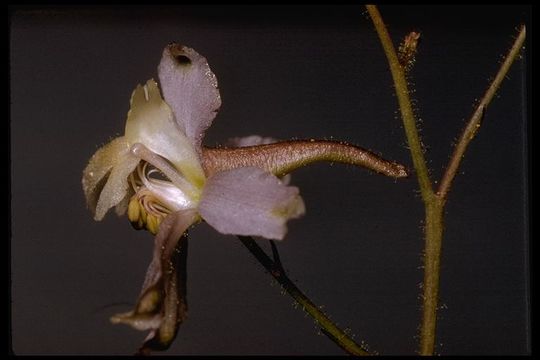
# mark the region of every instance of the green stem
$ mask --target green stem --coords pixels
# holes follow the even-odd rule
[[[433,196],[433,191],[417,128],[409,94],[407,83],[404,70],[400,63],[392,41],[381,16],[376,6],[372,5],[366,5],[367,9],[372,20],[388,60],[393,79],[406,134],[413,162],[417,175],[422,196],[425,203]]]
[[[399,62],[395,49],[378,9],[372,5],[367,5],[367,9],[371,17],[387,57],[395,86],[408,143],[416,172],[425,208],[425,246],[423,296],[423,312],[420,333],[420,355],[433,355],[436,330],[436,314],[438,298],[440,271],[440,256],[442,244],[443,222],[443,204],[433,191],[419,137],[403,67]]]
[[[440,270],[440,261],[442,245],[444,206],[453,180],[468,145],[478,131],[485,109],[492,99],[513,62],[518,55],[525,39],[525,26],[521,27],[520,32],[495,78],[477,107],[471,119],[465,128],[450,160],[438,190],[435,195],[430,181],[415,122],[403,67],[400,64],[394,47],[378,9],[373,5],[367,5],[367,9],[372,19],[388,60],[395,86],[405,130],[413,162],[417,175],[425,207],[425,262],[423,293],[423,315],[420,333],[420,355],[433,355],[436,335],[436,316],[438,301]]]
[[[442,245],[444,204],[438,196],[433,195],[431,200],[427,204],[425,210],[425,226],[424,274],[423,289],[423,314],[420,332],[420,355],[433,355],[436,335],[436,331],[439,284],[440,274],[440,262]]]
[[[371,355],[368,351],[358,344],[342,330],[335,325],[321,309],[310,300],[287,276],[280,265],[269,258],[266,254],[251,237],[241,236],[237,236],[240,240],[252,254],[261,264],[276,280],[291,297],[300,305],[302,309],[314,319],[321,330],[327,336],[350,355]]]

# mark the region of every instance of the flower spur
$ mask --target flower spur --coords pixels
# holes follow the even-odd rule
[[[192,225],[203,220],[223,234],[258,236],[279,241],[286,235],[286,221],[301,216],[306,211],[297,187],[287,185],[288,179],[283,177],[293,170],[316,161],[330,161],[362,166],[382,174],[396,178],[407,177],[405,166],[385,160],[366,150],[343,142],[304,140],[276,142],[271,139],[254,136],[234,139],[236,147],[210,148],[202,146],[203,134],[211,124],[221,104],[216,77],[211,71],[205,58],[192,49],[176,44],[170,44],[165,48],[158,68],[158,72],[163,98],[156,82],[150,79],[144,86],[138,85],[132,95],[124,135],[113,140],[96,151],[83,173],[82,183],[87,203],[98,221],[114,206],[118,215],[123,215],[127,209],[128,218],[136,229],[144,228],[155,235],[154,251],[138,301],[133,311],[112,317],[113,323],[126,323],[140,330],[150,330],[141,352],[166,349],[175,337],[180,323],[185,320],[187,309],[185,291],[186,231]]]

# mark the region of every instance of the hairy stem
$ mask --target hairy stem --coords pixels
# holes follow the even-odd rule
[[[432,355],[434,351],[436,332],[439,285],[440,273],[440,262],[442,246],[444,204],[436,195],[432,195],[432,201],[428,202],[425,208],[425,234],[424,267],[423,294],[423,314],[420,332],[420,355]]]
[[[341,329],[336,326],[320,308],[316,305],[287,277],[280,264],[277,263],[268,257],[265,252],[261,249],[251,237],[241,236],[237,236],[240,240],[252,254],[261,264],[276,280],[291,297],[300,305],[303,310],[313,318],[323,333],[327,336],[350,355],[371,355],[366,349],[359,345]]]
[[[239,167],[254,166],[262,168],[278,176],[282,176],[296,169],[318,161],[326,161],[344,163],[364,167],[387,176],[398,178],[406,177],[407,173],[404,166],[381,158],[369,151],[348,143],[333,141],[311,140],[295,140],[291,141],[285,141],[269,144],[235,148],[203,148],[203,165],[206,175],[210,176],[217,172]]]
[[[475,136],[481,125],[481,122],[486,109],[509,70],[511,66],[519,54],[524,42],[526,35],[526,28],[524,24],[520,28],[519,33],[494,79],[481,100],[478,104],[471,118],[465,127],[452,155],[442,179],[437,193],[442,199],[446,199],[450,190],[453,181],[465,152],[469,144]]]
[[[416,172],[425,208],[425,245],[423,297],[423,310],[420,334],[420,355],[433,355],[436,331],[436,314],[438,299],[440,268],[440,253],[442,245],[442,225],[443,205],[438,201],[438,197],[433,191],[420,141],[408,90],[404,69],[399,62],[394,46],[377,7],[373,5],[366,5],[367,9],[373,22],[388,60],[393,79],[411,155]]]
[[[419,183],[422,196],[425,202],[429,201],[433,192],[432,185],[429,178],[429,175],[420,140],[412,107],[405,75],[404,69],[401,65],[390,37],[382,18],[376,6],[372,5],[366,5],[367,9],[372,20],[383,47],[388,60],[393,79],[408,143]]]
[[[442,245],[444,206],[454,177],[468,145],[478,131],[485,109],[492,99],[513,62],[519,53],[525,38],[525,26],[522,26],[520,32],[497,74],[476,109],[472,117],[465,128],[451,158],[436,195],[429,179],[427,168],[422,151],[413,113],[403,67],[400,64],[393,45],[378,9],[372,5],[367,5],[368,11],[373,21],[388,60],[392,74],[412,158],[417,175],[425,207],[425,263],[423,291],[423,315],[420,332],[420,355],[433,355],[436,336],[436,319],[438,300],[440,269],[440,262]]]

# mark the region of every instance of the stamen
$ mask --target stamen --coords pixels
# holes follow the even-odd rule
[[[161,203],[161,199],[154,194],[151,190],[143,186],[139,188],[136,194],[131,199],[128,208],[128,217],[134,228],[139,230],[145,228],[153,234],[156,234],[163,219],[174,211]]]
[[[163,219],[168,215],[179,210],[191,209],[196,207],[196,202],[174,183],[168,180],[167,176],[148,162],[143,159],[137,166],[136,170],[131,173],[129,177],[129,182],[135,193],[128,206],[128,217],[134,228],[139,229],[145,228],[153,234],[156,234]],[[152,177],[161,174],[162,178]]]

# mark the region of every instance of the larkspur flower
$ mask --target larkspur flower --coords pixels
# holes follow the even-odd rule
[[[101,148],[93,155],[83,173],[82,183],[88,206],[94,211],[96,220],[101,220],[112,206],[120,216],[126,212],[134,227],[146,229],[155,235],[154,253],[135,309],[127,313],[115,315],[111,320],[116,323],[126,323],[140,330],[151,330],[142,349],[166,349],[174,338],[181,322],[185,319],[187,308],[185,296],[185,252],[182,247],[186,240],[186,231],[190,226],[203,220],[223,234],[258,236],[281,241],[287,232],[286,224],[288,220],[301,216],[306,211],[297,187],[288,185],[287,174],[297,168],[316,161],[333,161],[362,166],[395,178],[408,176],[403,166],[380,158],[366,150],[341,142],[305,140],[276,142],[272,139],[253,136],[232,140],[236,147],[220,148],[209,148],[202,146],[203,134],[211,124],[221,104],[216,78],[210,69],[206,59],[192,49],[176,44],[170,44],[165,48],[158,70],[163,99],[156,82],[150,79],[144,86],[138,85],[132,95],[124,135],[113,140]]]

